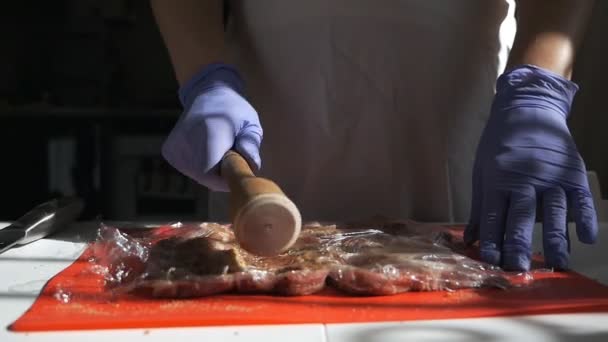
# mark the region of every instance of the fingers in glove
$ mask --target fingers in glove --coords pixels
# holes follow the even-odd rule
[[[571,214],[576,224],[576,230],[578,238],[581,242],[588,244],[593,244],[597,240],[598,226],[597,218],[592,195],[588,189],[582,190],[574,190],[568,194],[570,205]]]
[[[485,262],[496,265],[500,265],[501,261],[501,254],[503,243],[505,228],[505,216],[507,212],[508,200],[506,194],[499,192],[485,193],[481,205],[481,216],[479,233],[480,245],[480,259]]]
[[[510,198],[510,202],[505,230],[505,235],[502,252],[503,252],[503,268],[507,270],[518,271],[524,271],[529,270],[531,258],[532,238],[536,212],[536,194],[535,189],[531,186],[524,186],[512,192]]]
[[[211,115],[188,128],[192,131],[187,134],[189,140],[191,140],[190,146],[196,146],[191,153],[194,156],[199,156],[200,163],[197,165],[193,165],[196,178],[199,183],[206,185],[210,190],[224,192],[229,191],[226,183],[220,175],[220,164],[225,154],[232,146],[234,142],[235,131],[234,127],[228,118],[224,115]]]
[[[234,144],[235,129],[226,115],[209,115],[203,120],[184,119],[179,121],[163,145],[162,154],[171,165],[184,174],[213,191],[228,191],[228,187],[219,174],[219,165],[224,155]]]
[[[207,172],[218,165],[222,160],[224,156],[233,145],[235,140],[236,132],[232,123],[226,115],[208,115],[206,119],[198,122],[189,129],[193,132],[188,134],[189,138],[198,142],[199,148],[194,151],[206,157],[202,161],[203,172]],[[196,144],[192,142],[193,147]]]
[[[479,240],[480,219],[481,211],[482,194],[481,187],[481,178],[479,175],[479,169],[475,166],[473,171],[472,188],[472,193],[471,208],[469,222],[465,229],[464,234],[464,240],[465,244],[470,245],[474,243]]]
[[[543,224],[543,247],[545,258],[545,262],[546,266],[558,269],[568,269],[569,254],[567,224],[567,199],[565,191],[560,187],[556,187],[545,191],[542,196]]]
[[[255,171],[260,170],[261,168],[260,148],[262,139],[262,130],[260,126],[252,125],[242,130],[236,138],[234,149],[244,157]]]

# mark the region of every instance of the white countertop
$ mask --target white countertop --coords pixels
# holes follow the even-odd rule
[[[5,328],[20,316],[33,302],[47,280],[66,267],[79,256],[95,229],[95,224],[75,224],[65,232],[52,239],[46,239],[8,251],[0,256],[0,342],[23,341],[59,341],[63,342],[78,341],[107,341],[113,338],[128,339],[132,341],[165,341],[169,338],[179,338],[183,340],[210,341],[261,341],[268,342],[289,340],[289,342],[305,341],[309,342],[322,341],[336,342],[341,341],[484,341],[608,341],[608,313],[598,314],[566,314],[474,319],[464,319],[363,324],[327,324],[264,326],[145,329],[34,333],[12,333]],[[588,247],[577,242],[573,227],[570,231],[572,239],[572,253],[571,266],[577,271],[608,286],[608,222],[600,226],[599,244]],[[541,245],[539,226],[535,233],[535,248]]]

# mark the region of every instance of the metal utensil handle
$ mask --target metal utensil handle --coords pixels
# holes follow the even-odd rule
[[[20,241],[19,244],[26,244],[45,237],[52,234],[58,229],[66,226],[79,217],[84,207],[84,203],[81,199],[73,197],[68,197],[51,200],[34,208],[18,220],[14,225],[22,227],[26,233],[25,238]]]

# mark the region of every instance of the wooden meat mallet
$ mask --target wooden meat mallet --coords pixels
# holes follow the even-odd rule
[[[283,192],[278,185],[267,179],[255,176],[246,160],[238,152],[230,151],[224,156],[221,167],[221,175],[228,184],[230,190],[231,214],[232,224],[236,239],[242,248],[254,254],[265,256],[279,255],[293,245],[300,233],[302,219],[299,211],[296,206]]]

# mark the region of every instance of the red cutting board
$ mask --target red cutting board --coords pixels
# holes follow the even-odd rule
[[[10,326],[10,330],[22,332],[36,331],[203,326],[272,324],[351,323],[506,316],[555,313],[608,312],[608,287],[575,273],[537,273],[531,285],[507,290],[489,289],[461,290],[450,292],[414,292],[382,297],[349,297],[328,290],[320,294],[300,297],[280,297],[260,295],[226,295],[184,300],[154,300],[125,295],[113,298],[111,294],[103,291],[103,281],[100,276],[89,272],[87,259],[92,251],[88,248],[79,259],[48,282],[32,307]]]

